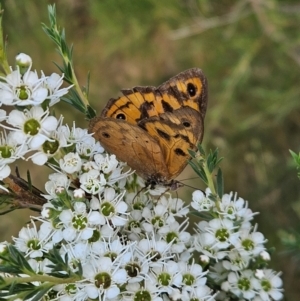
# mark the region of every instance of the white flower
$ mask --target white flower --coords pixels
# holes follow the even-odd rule
[[[223,266],[228,270],[236,271],[245,269],[246,267],[247,269],[250,259],[250,257],[246,255],[242,256],[236,249],[232,249],[228,254],[229,260],[224,260],[223,262]]]
[[[210,234],[203,232],[205,233],[200,233],[196,235],[195,236],[194,244],[196,250],[204,255],[217,260],[223,259],[226,256],[228,252],[227,250],[221,251],[215,243]],[[206,222],[200,222],[202,223],[209,224]]]
[[[64,226],[63,229],[57,230],[62,232],[62,237],[67,241],[72,241],[78,238],[85,240],[89,239],[93,236],[94,225],[102,225],[105,223],[105,219],[98,213],[100,212],[92,211],[89,213],[86,212],[86,207],[85,203],[81,202],[75,202],[74,207],[74,211],[68,209],[64,210],[60,213],[59,217]]]
[[[170,194],[165,195],[167,194],[161,196],[158,203],[162,204],[163,206],[168,208],[169,215],[173,216],[174,217],[181,217],[186,216],[189,212],[189,206],[185,206],[185,204],[182,199],[177,198],[173,198]]]
[[[15,245],[18,250],[27,254],[32,258],[42,257],[44,252],[48,252],[49,249],[52,249],[53,245],[49,241],[51,230],[48,226],[46,232],[44,228],[42,228],[38,231],[37,231],[35,223],[32,220],[33,227],[31,228],[28,226],[21,229],[19,233],[19,237],[14,237]]]
[[[103,174],[96,170],[91,170],[87,172],[80,175],[79,180],[81,184],[80,187],[82,189],[88,193],[95,195],[103,191],[107,182]]]
[[[59,130],[62,125],[63,117],[60,117],[59,121],[58,119],[58,128],[50,133],[48,139],[39,147],[35,149],[36,152],[29,157],[27,159],[31,159],[34,164],[40,165],[44,165],[48,160],[48,159],[56,156],[62,148],[66,147],[71,146],[64,137]]]
[[[154,267],[152,268],[150,276],[153,282],[154,283],[160,287],[160,292],[165,292],[169,294],[174,290],[174,286],[178,288],[181,287],[182,283],[182,275],[180,272],[178,265],[179,264],[174,261],[169,260],[171,261],[168,261],[163,265],[159,267]]]
[[[26,153],[28,149],[26,144],[25,143],[21,144],[14,140],[10,132],[7,136],[6,132],[1,132],[0,143],[0,180],[4,179],[5,178],[10,174],[10,168],[8,165],[20,158],[24,158],[23,157]]]
[[[25,109],[23,112],[16,110],[11,111],[8,117],[7,122],[16,128],[9,128],[14,131],[12,134],[14,139],[21,144],[26,141],[31,149],[37,148],[43,144],[46,140],[49,140],[50,133],[56,129],[58,123],[57,119],[53,116],[49,116],[49,110],[44,111],[40,106],[36,106],[31,108],[30,110]]]
[[[170,255],[170,249],[171,245],[166,242],[162,240],[159,240],[154,237],[151,238],[153,239],[143,239],[139,241],[138,246],[139,251],[141,251],[144,256],[145,257],[150,258],[151,262],[149,262],[151,268],[152,267],[161,267],[164,263],[166,261],[170,258],[173,258],[173,255]]]
[[[218,261],[220,262],[216,262],[212,267],[211,265],[209,272],[209,276],[215,283],[220,285],[223,282],[227,279],[229,273],[224,267],[222,263],[222,262]]]
[[[195,300],[204,301],[215,301],[215,296],[216,298],[217,293],[213,295],[212,294],[213,291],[207,286],[205,285],[194,288],[192,291],[183,290],[181,298],[179,298],[180,300],[185,301]],[[226,299],[221,299],[224,300]]]
[[[261,298],[263,300],[269,301],[273,300],[278,301],[276,300],[281,300],[283,297],[282,290],[283,292],[282,285],[282,281],[280,277],[279,278],[280,273],[275,274],[274,270],[268,269],[264,269],[263,272],[263,276],[258,279],[260,287],[258,290],[258,294]]]
[[[235,248],[244,256],[256,256],[260,254],[265,249],[264,244],[266,241],[262,233],[256,231],[256,226],[251,233],[251,229],[243,229],[239,231],[239,236],[240,236],[236,244],[235,243]]]
[[[59,133],[64,136],[67,142],[71,144],[75,144],[83,142],[91,136],[91,134],[88,134],[88,133],[87,129],[76,128],[75,126],[75,122],[73,122],[73,125],[71,129],[70,129],[68,125],[65,125],[59,128]]]
[[[248,207],[248,202],[241,198],[237,198],[237,193],[234,194],[234,196],[232,192],[229,194],[224,194],[219,205],[219,208],[218,213],[224,217],[222,218],[227,218],[232,220],[237,221],[247,222],[253,219],[254,214]]]
[[[171,244],[171,248],[172,252],[177,253],[181,253],[185,251],[187,247],[186,246],[190,240],[191,236],[189,232],[183,231],[187,228],[188,224],[188,221],[186,220],[181,223],[179,223],[176,221],[162,227],[158,230],[158,233],[164,237],[167,242]]]
[[[127,301],[138,300],[142,297],[145,296],[145,300],[146,299],[153,301],[163,301],[163,300],[160,296],[159,298],[160,291],[152,282],[151,280],[146,279],[143,286],[139,283],[129,283],[126,287],[126,292],[124,295],[124,300]]]
[[[194,191],[193,193],[191,205],[194,209],[200,212],[205,211],[209,211],[215,204],[209,197],[209,196],[211,193],[210,189],[208,188],[207,187],[205,194],[202,191],[198,190]]]
[[[81,284],[87,294],[89,298],[94,299],[96,298],[103,301],[114,298],[118,296],[120,292],[118,285],[126,282],[127,278],[127,274],[125,270],[116,266],[112,260],[108,257],[102,257],[99,259],[95,259],[89,264],[83,266],[83,275],[85,279]]]
[[[49,175],[49,181],[46,182],[45,187],[46,192],[47,190],[48,195],[42,195],[48,200],[49,200],[57,198],[57,195],[58,191],[64,190],[68,190],[70,184],[70,180],[68,178],[65,174],[58,173],[54,173]]]
[[[257,279],[254,277],[253,272],[252,270],[246,270],[242,271],[238,272],[240,273],[234,272],[230,272],[228,276],[228,280],[227,282],[223,282],[221,286],[224,291],[229,291],[236,295],[237,297],[241,298],[245,298],[246,300],[250,300],[255,297],[257,288],[259,287],[259,283]]]
[[[99,154],[104,152],[104,150],[103,148],[98,141],[97,141],[92,137],[88,134],[84,140],[77,143],[76,144],[76,152],[80,155],[87,158],[92,158],[95,156],[93,155]]]
[[[207,232],[206,238],[208,242],[220,249],[224,249],[228,248],[231,244],[234,245],[237,241],[239,232],[234,232],[235,228],[236,228],[231,220],[225,219],[214,219],[209,221],[207,227],[205,228],[205,232]],[[198,226],[201,224],[199,222]]]
[[[63,157],[63,159],[60,159],[60,169],[68,174],[72,174],[76,172],[80,171],[82,165],[82,161],[80,157],[77,153],[74,153],[70,152]]]
[[[129,249],[128,255],[126,257],[122,255],[122,262],[124,262],[124,266],[127,272],[128,278],[129,278],[128,283],[131,283],[140,282],[148,277],[149,270],[150,268],[151,258],[148,256],[143,255],[141,251],[139,250],[135,244],[132,244]]]
[[[44,79],[43,83],[43,87],[47,89],[48,91],[47,99],[51,100],[50,101],[49,106],[52,106],[60,101],[60,97],[68,93],[69,90],[73,85],[66,88],[59,89],[63,82],[64,75],[61,76],[56,73],[52,73],[51,75],[47,77],[42,73]]]
[[[42,86],[42,80],[38,78],[37,73],[29,70],[22,75],[19,68],[18,70],[13,71],[5,77],[0,78],[4,81],[0,81],[0,95],[1,103],[8,105],[14,105],[23,106],[32,105],[34,106],[39,105],[46,99],[47,95],[47,89]]]
[[[201,266],[200,265],[193,262],[192,264],[188,264],[185,262],[181,261],[178,263],[179,269],[182,275],[182,279],[183,287],[182,286],[183,291],[191,291],[197,288],[197,287],[201,287],[205,285],[206,283],[206,277],[204,277],[207,273],[208,272],[203,272],[203,270]]]
[[[105,188],[103,198],[100,199],[100,208],[99,210],[102,217],[106,220],[108,225],[112,224],[114,226],[124,226],[127,222],[128,221],[127,216],[128,215],[127,211],[128,205],[122,200],[124,195],[125,191],[124,192],[120,194],[116,194],[115,190],[111,188]]]

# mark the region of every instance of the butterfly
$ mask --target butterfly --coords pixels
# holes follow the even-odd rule
[[[190,156],[188,150],[195,150],[198,143],[202,141],[204,130],[204,121],[207,105],[207,80],[201,69],[192,68],[176,75],[158,87],[137,87],[120,91],[124,94],[120,97],[110,99],[103,110],[101,115],[92,119],[89,125],[89,130],[107,151],[115,155],[121,161],[125,162],[139,175],[146,180],[146,184],[152,186],[159,185],[170,186],[172,190],[178,188],[178,182],[174,180],[186,166]]]

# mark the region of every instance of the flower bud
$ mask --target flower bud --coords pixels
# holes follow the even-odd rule
[[[31,57],[26,54],[22,53],[20,53],[16,56],[15,61],[16,59],[16,66],[19,67],[20,72],[23,76],[29,69],[31,69],[32,64],[32,60]]]

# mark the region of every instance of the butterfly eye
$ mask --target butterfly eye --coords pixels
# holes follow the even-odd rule
[[[187,87],[187,91],[191,97],[195,96],[196,94],[197,89],[195,85],[191,83],[188,83]]]
[[[119,119],[126,120],[126,117],[124,113],[120,113],[116,115],[116,119]]]

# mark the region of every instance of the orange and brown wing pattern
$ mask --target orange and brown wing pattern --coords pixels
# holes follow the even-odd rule
[[[185,71],[172,78],[157,88],[153,87],[136,87],[132,89],[122,90],[123,96],[116,99],[110,99],[110,100],[104,109],[101,115],[103,117],[108,117],[125,120],[132,124],[137,124],[141,119],[157,116],[166,112],[172,112],[184,106],[190,107],[200,112],[204,119],[207,105],[207,80],[200,68],[194,68]]]
[[[201,69],[197,68],[193,68],[180,73],[164,83],[160,86],[158,88],[161,92],[165,101],[170,104],[171,107],[175,97],[182,106],[187,106],[192,108],[200,112],[204,119],[207,107],[207,80],[204,74]],[[169,97],[171,94],[171,98]]]

